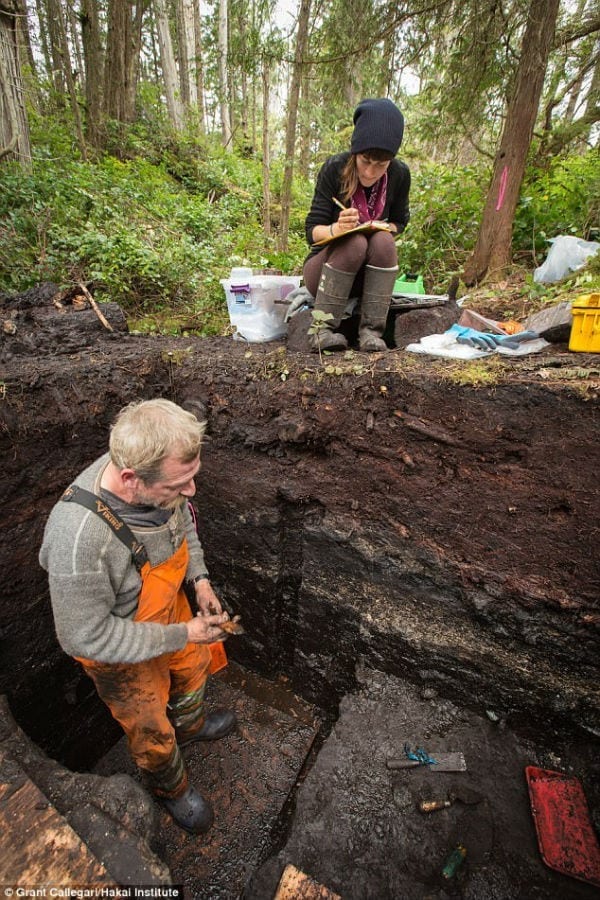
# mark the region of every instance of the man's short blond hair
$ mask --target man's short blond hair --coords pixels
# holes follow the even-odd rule
[[[118,469],[132,468],[138,477],[148,485],[161,479],[163,461],[168,457],[173,456],[183,463],[190,463],[199,455],[206,424],[170,400],[160,398],[130,403],[119,412],[111,428],[109,446],[111,460]]]

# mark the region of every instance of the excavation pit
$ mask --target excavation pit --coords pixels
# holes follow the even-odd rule
[[[218,866],[230,876],[218,895],[194,880],[190,898],[238,896],[240,883],[247,897],[269,897],[287,860],[345,897],[592,897],[594,888],[545,868],[539,857],[524,778],[525,764],[562,769],[581,778],[598,828],[598,637],[600,582],[598,562],[598,358],[555,347],[534,359],[500,361],[483,371],[439,360],[409,359],[407,354],[341,359],[335,365],[273,345],[247,347],[226,339],[148,339],[120,332],[93,336],[87,320],[84,343],[77,342],[76,313],[71,327],[60,317],[61,341],[48,339],[49,319],[22,314],[14,343],[2,345],[4,397],[0,406],[3,518],[0,549],[5,588],[0,608],[2,655],[0,688],[20,726],[50,757],[77,771],[111,760],[120,735],[79,669],[56,645],[45,577],[36,560],[45,518],[62,490],[81,469],[105,450],[109,421],[131,399],[166,395],[208,420],[197,499],[202,537],[214,586],[243,619],[247,634],[227,642],[233,667],[291,691],[322,721],[321,732],[288,743],[290,782],[278,788],[282,809],[261,824],[259,841],[234,877],[235,848],[218,856]],[[486,798],[475,806],[458,802],[427,817],[415,805],[428,784],[388,771],[384,757],[401,752],[405,741],[435,750],[463,750],[468,763],[463,780]],[[180,834],[177,839],[184,874],[212,851]],[[439,881],[446,857],[462,839],[468,854],[452,882]],[[224,757],[237,741],[247,741],[242,759],[251,759],[252,713],[244,723],[245,732],[224,740]],[[227,674],[214,682],[237,703],[246,702]],[[237,791],[226,792],[233,809],[243,795],[243,766]],[[159,835],[168,851],[168,826],[161,820]],[[211,774],[212,750],[197,772]],[[457,785],[444,776],[443,792],[456,793]]]

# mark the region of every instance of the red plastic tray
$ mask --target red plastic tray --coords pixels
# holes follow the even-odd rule
[[[583,787],[577,778],[553,771],[530,766],[525,770],[540,850],[543,860],[550,868],[583,881],[600,886],[600,847],[590,818]]]

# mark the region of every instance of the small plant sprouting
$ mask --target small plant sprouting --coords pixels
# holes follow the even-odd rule
[[[308,334],[317,336],[317,345],[320,361],[322,365],[322,357],[319,338],[322,333],[328,330],[328,322],[334,319],[333,314],[313,309],[311,313],[313,321],[308,330]]]

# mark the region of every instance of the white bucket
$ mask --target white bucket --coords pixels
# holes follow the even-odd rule
[[[285,297],[300,285],[301,277],[291,276],[258,276],[240,277],[240,273],[233,271],[231,279],[222,279],[221,283],[224,287],[230,321],[240,339],[250,342],[266,342],[283,337],[288,332],[285,317],[288,305]]]

